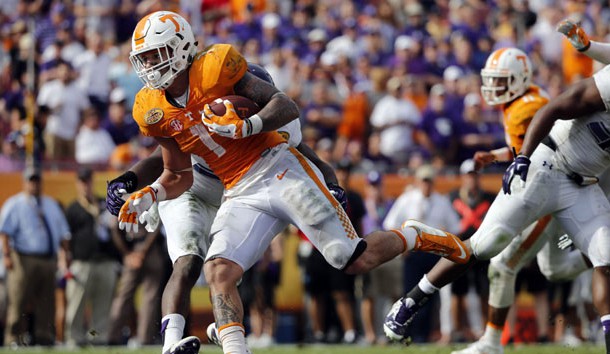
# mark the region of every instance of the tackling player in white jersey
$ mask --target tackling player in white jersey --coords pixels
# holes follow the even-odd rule
[[[610,116],[607,112],[610,107],[610,67],[606,67],[591,78],[583,80],[569,87],[566,91],[537,111],[527,131],[522,149],[503,177],[503,192],[497,196],[481,226],[468,242],[473,255],[469,264],[463,265],[441,261],[404,297],[395,303],[383,326],[389,328],[394,338],[400,339],[411,318],[430,295],[460,275],[470,265],[478,259],[488,259],[498,254],[509,244],[513,236],[520,233],[530,224],[544,215],[553,214],[567,234],[571,236],[575,245],[589,258],[594,268],[592,289],[594,305],[600,315],[606,339],[606,352],[610,354],[610,203],[598,184],[598,178],[610,165]]]
[[[557,247],[558,240],[564,234],[557,219],[547,215],[530,225],[520,234],[515,236],[507,247],[499,254],[491,259],[488,273],[490,285],[489,294],[488,320],[483,336],[477,341],[464,349],[452,352],[452,354],[502,354],[501,335],[509,310],[515,299],[515,287],[517,275],[521,269],[536,257],[541,271],[549,280],[556,281],[572,280],[583,271],[589,268],[590,264],[580,251],[565,251]],[[485,101],[492,106],[498,106],[502,109],[507,141],[507,147],[489,152],[477,152],[474,157],[478,168],[496,161],[509,161],[513,156],[508,146],[520,151],[526,130],[536,112],[548,102],[548,97],[544,91],[531,83],[533,69],[527,54],[516,48],[502,48],[495,51],[489,56],[481,73],[483,83],[481,90]],[[547,320],[543,311],[537,311],[537,316],[541,316],[542,322]]]

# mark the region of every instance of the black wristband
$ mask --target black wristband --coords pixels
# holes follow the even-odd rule
[[[124,183],[126,188],[125,188],[127,193],[131,193],[135,192],[138,185],[138,179],[137,175],[133,172],[131,171],[127,171],[110,182],[111,183],[116,181],[118,182],[122,182]]]
[[[576,50],[580,51],[578,52],[583,52],[587,51],[590,47],[591,45],[591,41],[589,41],[587,45],[584,47]]]

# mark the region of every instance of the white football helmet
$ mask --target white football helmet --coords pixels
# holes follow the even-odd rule
[[[130,60],[137,74],[147,87],[154,89],[166,89],[173,81],[178,74],[187,68],[192,61],[197,51],[197,45],[190,24],[181,16],[176,13],[168,11],[159,11],[147,15],[138,22],[132,36],[132,50],[130,54]],[[151,51],[157,51],[153,54],[154,59],[152,64],[147,63]]]
[[[516,48],[502,48],[493,52],[488,58],[484,67],[481,71],[482,82],[481,91],[483,97],[487,104],[492,105],[497,105],[510,102],[524,94],[529,88],[531,84],[532,74],[532,65],[527,55],[522,51]]]

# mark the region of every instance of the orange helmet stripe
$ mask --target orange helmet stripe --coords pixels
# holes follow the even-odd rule
[[[148,28],[147,24],[149,17],[153,14],[150,14],[144,17],[138,22],[134,31],[133,38],[135,45],[138,46],[144,43],[144,39],[146,35]]]
[[[495,69],[497,66],[499,62],[499,60],[501,56],[505,51],[509,49],[510,48],[502,48],[497,50],[492,54],[492,55],[489,62],[490,66],[487,68],[491,69]]]

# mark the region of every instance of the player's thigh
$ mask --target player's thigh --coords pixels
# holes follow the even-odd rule
[[[258,208],[248,203],[244,203],[240,198],[234,198],[226,201],[222,204],[212,225],[211,236],[212,241],[205,261],[215,258],[223,258],[235,262],[245,271],[260,259],[269,246],[273,238],[287,226],[286,222],[271,214],[262,211]]]
[[[338,269],[342,269],[350,259],[361,239],[356,233],[346,213],[330,193],[324,182],[318,169],[300,156],[291,153],[280,163],[282,171],[287,171],[281,179],[273,178],[269,179],[269,190],[274,192],[276,197],[270,196],[270,202],[274,213],[299,228],[316,248],[320,251],[328,263]]]
[[[477,231],[470,239],[471,247],[475,256],[480,259],[490,259],[498,254],[523,230],[544,214],[540,209],[535,208],[524,200],[524,195],[523,191],[511,195],[507,195],[500,191],[487,213],[480,227]]]
[[[205,202],[198,198],[189,191],[187,191],[177,198],[159,203],[159,213],[166,232],[168,253],[173,264],[180,257],[187,255],[195,255],[204,259],[208,249],[210,241],[210,233],[211,227],[217,212],[218,208]]]
[[[528,226],[519,234],[515,236],[504,250],[491,259],[495,267],[499,267],[516,273],[535,258],[537,254],[553,235],[559,232],[560,228],[559,222],[554,218],[549,215],[541,218]]]
[[[573,194],[573,202],[566,208],[556,213],[556,216],[566,233],[571,236],[573,241],[577,248],[587,255],[594,267],[600,266],[610,265],[610,203],[599,186],[596,184],[590,186],[575,188]]]

